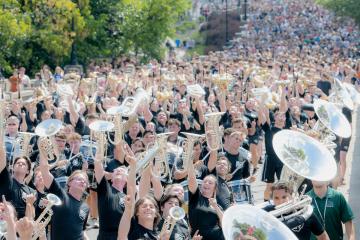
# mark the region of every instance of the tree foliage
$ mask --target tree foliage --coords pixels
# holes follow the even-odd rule
[[[34,72],[38,70],[41,65],[45,63],[52,67],[69,63],[72,49],[76,45],[79,62],[85,64],[92,58],[103,57],[115,58],[121,54],[132,52],[143,55],[148,58],[161,58],[166,37],[171,36],[174,32],[176,23],[181,15],[185,13],[191,6],[191,0],[0,0],[0,39],[1,43],[0,50],[0,67],[4,68],[7,74],[11,74],[11,67],[24,66]]]
[[[337,14],[341,16],[347,16],[353,18],[360,27],[360,4],[359,0],[317,0],[318,3],[332,10]]]

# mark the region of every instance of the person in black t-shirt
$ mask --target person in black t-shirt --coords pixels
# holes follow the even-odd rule
[[[220,240],[224,239],[221,227],[221,222],[223,214],[222,210],[217,203],[216,198],[216,192],[217,180],[214,175],[209,175],[205,177],[201,186],[201,189],[199,189],[196,179],[194,168],[193,164],[189,164],[188,176],[189,198],[189,221],[191,228],[191,235],[194,235],[197,230],[200,232],[198,232],[204,239],[211,240]]]
[[[40,170],[42,174],[46,188],[47,188],[49,193],[52,193],[58,196],[62,202],[61,205],[52,207],[54,213],[51,220],[51,239],[55,240],[60,239],[81,240],[87,237],[85,232],[86,224],[89,213],[89,208],[86,203],[82,201],[83,196],[89,184],[86,172],[78,170],[72,173],[67,182],[67,191],[61,188],[50,172],[47,160],[44,153],[40,152]]]
[[[126,153],[125,159],[130,165],[129,175],[126,166],[120,166],[112,171],[111,186],[105,177],[105,172],[103,168],[102,160],[97,158],[95,160],[95,175],[98,186],[97,188],[98,198],[99,220],[100,224],[98,240],[106,239],[107,240],[117,239],[119,222],[123,214],[125,207],[124,203],[126,195],[125,196],[124,190],[125,186],[135,189],[136,160],[128,145],[125,145],[124,149]]]
[[[309,218],[306,219],[301,215],[294,216],[294,217],[283,222],[298,238],[300,240],[310,240],[312,232],[316,236],[318,240],[328,240],[329,238],[326,232],[323,227],[314,213],[312,213]],[[272,189],[272,197],[274,205],[265,206],[264,210],[269,212],[275,210],[275,207],[287,202],[291,200],[291,189],[286,182],[278,182],[272,186],[271,191]]]
[[[28,157],[19,157],[15,158],[13,166],[13,176],[11,176],[6,166],[6,162],[5,153],[3,145],[3,141],[0,145],[0,196],[4,195],[8,201],[10,201],[14,206],[18,214],[18,217],[21,218],[25,216],[26,204],[27,198],[34,197],[35,191],[31,188],[25,184],[25,178],[30,174],[31,168],[31,163]]]
[[[169,219],[167,220],[170,221],[169,212],[172,207],[181,207],[182,203],[181,199],[176,195],[164,195],[160,201],[160,205],[162,214],[162,218],[157,228],[162,231],[165,220],[165,219]],[[170,236],[170,240],[186,240],[190,239],[190,232],[188,224],[185,219],[181,219],[177,221],[176,222]]]
[[[141,198],[135,203],[135,193],[130,187],[128,190],[128,194],[125,199],[125,210],[121,219],[118,230],[118,240],[136,240],[140,239],[153,240],[159,240],[157,239],[163,240],[167,239],[165,235],[166,233],[169,238],[169,232],[167,231],[163,236],[159,236],[159,232],[156,227],[160,220],[160,216],[157,202],[154,198],[150,196],[146,196]]]

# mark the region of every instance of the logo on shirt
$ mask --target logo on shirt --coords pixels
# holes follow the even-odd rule
[[[297,232],[297,233],[301,231],[303,229],[304,225],[304,223],[301,224],[293,228],[292,229],[293,232]]]
[[[80,209],[79,213],[79,217],[82,218],[80,219],[84,221],[86,219],[87,213],[87,212],[81,209]]]
[[[327,203],[327,206],[325,207],[333,208],[334,206],[334,202],[333,202],[329,200]]]

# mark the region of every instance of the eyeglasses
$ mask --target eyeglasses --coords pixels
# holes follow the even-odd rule
[[[6,125],[11,126],[17,125],[14,123],[9,123]]]

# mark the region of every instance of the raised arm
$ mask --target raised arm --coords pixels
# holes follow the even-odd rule
[[[71,124],[75,127],[79,119],[79,113],[77,112],[76,111],[75,107],[72,100],[72,96],[68,96],[67,98],[67,102],[69,107],[70,117]]]
[[[188,171],[188,184],[189,190],[191,193],[195,193],[198,187],[197,181],[196,180],[196,176],[194,168],[193,161],[191,161],[189,162]]]
[[[47,158],[45,154],[45,152],[44,154],[40,148],[39,149],[40,164],[39,167],[44,181],[45,187],[49,189],[54,179],[53,175],[50,172],[50,170]]]
[[[128,188],[128,194],[125,199],[125,210],[120,221],[118,231],[118,235],[117,239],[120,240],[127,240],[127,237],[130,230],[131,224],[131,220],[133,216],[134,212],[135,198],[135,190],[130,188]]]

